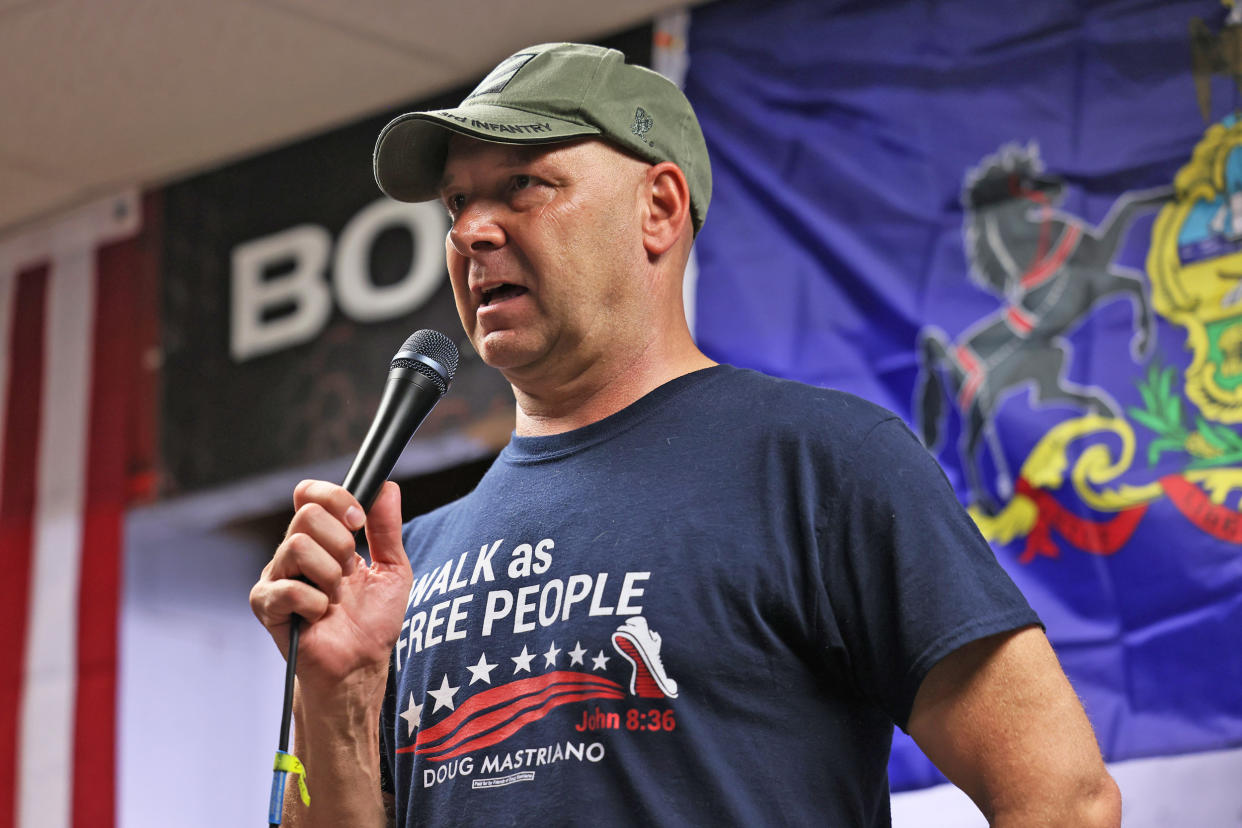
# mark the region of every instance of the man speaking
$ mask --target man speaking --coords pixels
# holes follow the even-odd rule
[[[287,802],[289,822],[304,826],[465,825],[888,825],[887,764],[894,722],[998,825],[1118,825],[1121,804],[1084,714],[1029,606],[997,564],[934,461],[893,414],[856,397],[716,364],[697,349],[686,326],[681,285],[692,242],[707,213],[712,181],[705,141],[688,102],[673,84],[610,50],[572,43],[526,48],[502,62],[458,108],[403,115],[383,129],[375,150],[375,175],[382,190],[401,201],[441,200],[451,219],[446,258],[458,312],[473,348],[511,383],[516,401],[515,434],[472,494],[401,527],[397,486],[388,483],[368,516],[339,485],[307,480],[294,490],[295,518],[250,597],[254,611],[284,652],[292,613],[303,617],[294,742],[314,788],[313,806]],[[356,554],[351,533],[365,521],[372,563]]]

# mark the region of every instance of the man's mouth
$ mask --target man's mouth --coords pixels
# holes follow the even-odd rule
[[[486,306],[502,302],[521,295],[528,291],[525,287],[505,283],[489,289],[482,292],[482,300],[481,305]]]

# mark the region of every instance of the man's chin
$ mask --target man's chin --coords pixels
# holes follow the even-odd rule
[[[538,356],[536,349],[528,337],[511,330],[488,332],[478,341],[474,343],[476,350],[484,363],[503,372],[508,371],[518,371],[532,363]]]

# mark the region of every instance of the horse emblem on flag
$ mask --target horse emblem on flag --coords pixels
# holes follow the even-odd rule
[[[1114,264],[1115,254],[1136,214],[1166,200],[1166,191],[1124,195],[1097,228],[1057,209],[1065,190],[1060,178],[1046,173],[1036,145],[1008,145],[966,174],[962,197],[965,214],[964,239],[972,280],[1004,301],[1002,307],[972,325],[952,343],[938,327],[925,327],[919,336],[920,379],[916,386],[914,410],[923,442],[937,451],[944,428],[946,391],[951,390],[963,421],[960,460],[968,481],[972,505],[987,515],[998,510],[980,469],[980,452],[991,429],[999,402],[1029,384],[1035,404],[1072,406],[1084,412],[1120,416],[1117,404],[1104,388],[1079,386],[1064,378],[1071,351],[1065,337],[1081,324],[1097,303],[1128,296],[1136,307],[1131,352],[1136,359],[1148,355],[1155,341],[1154,324],[1148,295],[1139,276]],[[1011,494],[1011,485],[1004,471],[997,487],[1002,497]],[[999,451],[993,450],[995,465],[1004,470]]]
[[[1064,192],[1060,179],[1045,172],[1036,146],[1006,146],[966,174],[963,190],[964,240],[972,278],[1005,302],[952,341],[938,327],[924,327],[919,336],[920,371],[913,407],[920,436],[934,452],[942,441],[950,393],[961,418],[960,462],[968,485],[971,514],[987,539],[1003,543],[1026,538],[1020,562],[1060,554],[1054,533],[1074,548],[1096,554],[1114,554],[1130,540],[1152,502],[1165,497],[1200,530],[1225,541],[1242,542],[1242,516],[1225,502],[1242,484],[1242,435],[1229,426],[1242,418],[1242,125],[1231,118],[1210,128],[1171,187],[1123,194],[1096,228],[1057,209]],[[1066,339],[1100,303],[1127,296],[1135,309],[1130,347],[1109,358],[1119,369],[1107,379],[1125,381],[1125,365],[1134,365],[1127,382],[1142,402],[1122,408],[1107,388],[1074,384],[1065,378],[1074,354]],[[1027,455],[1011,482],[993,426],[999,402],[1028,386],[1032,407],[1060,406],[1079,410],[1044,433]],[[1184,330],[1193,358],[1178,387],[1178,369],[1152,358],[1158,317]],[[1114,260],[1127,231],[1144,212],[1157,211],[1143,274],[1122,268]],[[987,440],[997,479],[985,481],[980,455]]]

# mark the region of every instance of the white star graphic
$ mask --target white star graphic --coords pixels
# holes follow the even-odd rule
[[[555,643],[553,641],[546,654],[542,654],[545,660],[545,667],[554,667],[557,657],[561,651],[560,649],[555,647]]]
[[[478,664],[466,667],[471,674],[471,679],[469,683],[471,685],[480,680],[490,685],[490,672],[498,665],[486,662],[485,653],[482,653],[479,660]]]
[[[399,716],[407,721],[407,738],[412,736],[414,730],[418,727],[421,711],[424,705],[419,705],[415,704],[412,691],[409,695],[409,703],[406,711]]]
[[[605,653],[601,650],[597,656],[592,658],[593,666],[592,670],[602,670],[606,668],[606,664],[611,658],[603,654]]]
[[[570,666],[575,664],[584,666],[584,662],[583,659],[586,653],[586,652],[581,646],[580,642],[576,642],[575,648],[568,653],[571,659]]]
[[[436,712],[442,707],[447,707],[451,710],[455,709],[453,698],[459,687],[450,687],[448,681],[446,673],[443,677],[442,684],[438,690],[428,690],[428,693],[436,702],[432,712]]]
[[[521,654],[517,657],[511,657],[515,664],[514,674],[521,671],[530,671],[530,662],[533,658],[535,654],[528,654],[525,644]]]

